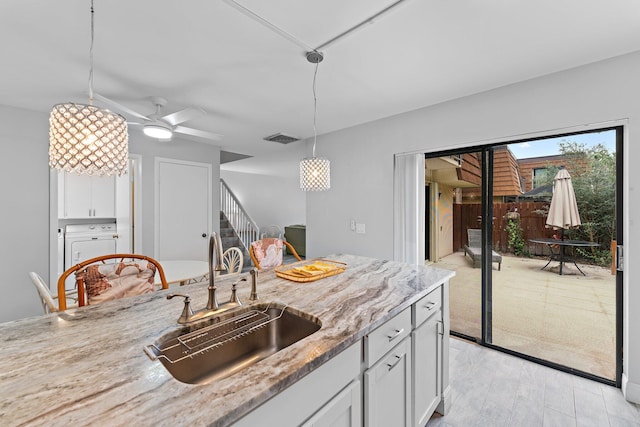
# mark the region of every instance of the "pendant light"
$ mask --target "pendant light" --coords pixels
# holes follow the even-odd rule
[[[300,188],[304,191],[322,191],[330,189],[330,161],[325,158],[316,157],[315,151],[316,147],[317,132],[316,125],[317,106],[316,87],[316,78],[319,64],[323,59],[323,54],[318,51],[312,51],[307,53],[307,60],[311,63],[315,64],[315,68],[313,82],[314,110],[313,126],[314,132],[314,139],[313,144],[312,157],[300,160]]]
[[[89,89],[89,105],[70,103],[57,104],[53,108],[50,115],[50,129],[49,164],[52,169],[62,170],[79,174],[95,175],[122,175],[128,171],[128,133],[126,121],[121,115],[93,106],[93,55],[94,33],[94,11],[93,0],[91,0],[91,33],[90,56]]]

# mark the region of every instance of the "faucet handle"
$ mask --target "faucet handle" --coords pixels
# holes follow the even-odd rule
[[[166,298],[169,300],[175,297],[184,297],[184,305],[183,310],[178,320],[178,323],[185,323],[189,322],[194,314],[190,304],[191,300],[189,295],[176,293],[174,294],[168,294]]]
[[[231,303],[235,303],[238,305],[242,305],[242,303],[239,299],[237,295],[237,286],[240,282],[248,280],[245,278],[247,277],[243,277],[232,284],[231,296],[229,302]]]

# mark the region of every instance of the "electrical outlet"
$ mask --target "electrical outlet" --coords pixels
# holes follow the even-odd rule
[[[355,231],[356,229],[356,221],[353,219],[351,219],[350,222],[350,227],[351,231]]]
[[[356,233],[361,234],[365,234],[365,224],[363,223],[356,223]]]

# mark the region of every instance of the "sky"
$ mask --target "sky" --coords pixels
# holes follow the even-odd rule
[[[609,130],[607,131],[595,132],[583,134],[572,135],[555,138],[551,138],[521,143],[511,144],[507,145],[517,159],[553,155],[559,154],[559,142],[563,141],[568,141],[580,143],[584,143],[588,148],[600,143],[607,147],[610,152],[615,152],[615,148],[616,134],[615,130]]]

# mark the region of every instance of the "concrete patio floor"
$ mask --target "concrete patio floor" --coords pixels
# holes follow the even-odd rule
[[[503,254],[502,271],[497,271],[497,264],[493,264],[493,344],[609,379],[615,379],[615,325],[616,321],[615,278],[609,269],[577,263],[587,276],[583,276],[572,266],[565,265],[563,272],[573,273],[559,276],[556,269],[549,270],[555,263],[542,270],[547,261],[539,258],[521,258]],[[471,259],[462,252],[456,252],[431,265],[456,271],[456,276],[452,279],[450,288],[451,330],[479,338],[481,329],[480,269],[472,267]]]

